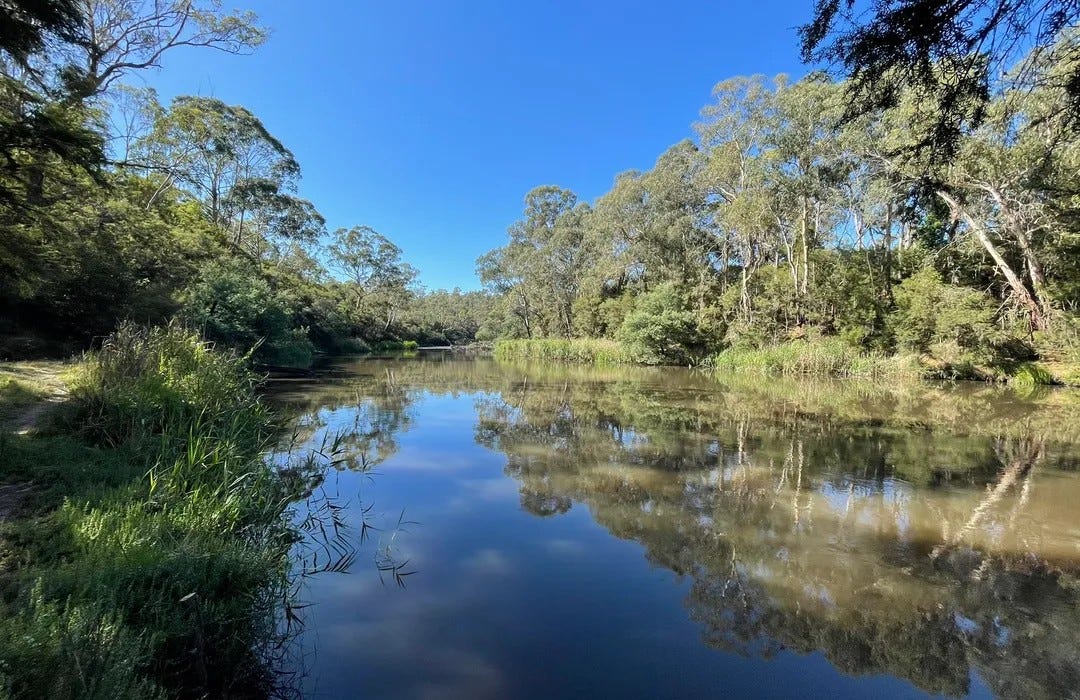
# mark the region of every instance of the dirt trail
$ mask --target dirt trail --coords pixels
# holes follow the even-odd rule
[[[21,363],[0,363],[0,380],[10,379],[15,381],[15,386],[29,387],[28,401],[16,391],[14,400],[0,416],[0,431],[11,431],[18,435],[25,435],[36,430],[42,417],[53,407],[67,399],[68,392],[61,376],[68,366],[57,362]],[[0,483],[0,523],[20,517],[27,512],[26,505],[36,487],[33,481],[15,481],[8,483]],[[0,459],[0,481],[6,481],[3,465]]]
[[[24,435],[36,429],[40,418],[49,408],[62,402],[67,399],[67,394],[65,390],[64,392],[50,395],[38,402],[30,406],[20,415],[13,421],[12,430],[19,435]]]
[[[18,362],[16,363],[0,363],[0,379],[11,379],[18,383],[31,387],[43,394],[41,398],[21,408],[13,417],[9,415],[0,428],[13,431],[17,434],[26,434],[36,428],[42,415],[51,407],[67,399],[68,393],[61,376],[68,366],[59,362]]]

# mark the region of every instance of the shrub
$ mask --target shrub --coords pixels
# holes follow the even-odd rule
[[[1010,347],[1010,339],[995,323],[996,305],[987,295],[976,290],[945,284],[935,269],[927,267],[908,278],[895,288],[896,309],[888,319],[890,327],[901,349],[928,354],[935,345],[956,346],[965,356],[961,361],[979,364],[999,364],[1018,350]]]
[[[306,330],[295,323],[290,302],[259,275],[258,271],[242,261],[233,260],[208,266],[186,292],[180,317],[200,331],[207,339],[228,347],[251,353],[256,360],[271,364],[297,366],[310,365],[314,349]]]
[[[674,285],[665,284],[640,297],[633,310],[620,326],[617,337],[636,360],[648,364],[694,364],[716,349],[718,337],[722,335],[715,320],[708,325],[701,322],[695,313],[687,309],[685,300]]]
[[[1008,382],[1019,387],[1029,388],[1041,385],[1049,385],[1055,383],[1054,378],[1048,370],[1033,362],[1026,362],[1020,364],[1012,370]]]
[[[126,323],[105,340],[98,352],[87,357],[69,382],[72,399],[69,417],[85,437],[94,442],[115,446],[136,437],[160,434],[168,426],[194,423],[196,419],[228,422],[252,430],[266,420],[265,410],[252,395],[256,377],[246,369],[245,358],[214,350],[194,333],[173,323],[162,327],[146,328]]]

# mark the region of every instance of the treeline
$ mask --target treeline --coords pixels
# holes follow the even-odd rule
[[[168,52],[179,46],[211,47],[238,54],[255,49],[267,35],[250,13],[224,13],[216,4],[172,0],[147,4],[133,0],[19,0],[0,7],[5,25],[0,56],[0,358],[63,354],[86,346],[127,319],[146,324],[177,317],[212,341],[247,352],[263,363],[304,365],[318,352],[347,352],[408,339],[426,343],[459,343],[471,341],[487,308],[486,295],[478,292],[424,292],[396,244],[369,227],[360,226],[328,233],[316,206],[299,195],[301,168],[295,157],[250,110],[211,97],[182,96],[163,106],[153,91],[125,84],[141,69],[158,66]]]
[[[1034,358],[1068,364],[1080,361],[1080,218],[1080,134],[1070,120],[1069,93],[1058,80],[1040,79],[1073,71],[1075,35],[1067,35],[1057,44],[1031,55],[1017,69],[1025,82],[1004,80],[979,119],[955,134],[955,154],[945,159],[924,144],[945,106],[905,92],[891,108],[851,114],[847,85],[816,74],[794,83],[786,78],[740,77],[719,83],[695,128],[696,135],[664,151],[650,171],[619,174],[611,190],[589,205],[566,189],[546,185],[527,193],[523,217],[509,228],[509,243],[478,259],[478,275],[499,302],[485,324],[488,333],[504,338],[613,338],[641,362],[683,364],[703,361],[726,349],[745,351],[821,337],[876,354],[911,353],[946,374],[999,376]]]

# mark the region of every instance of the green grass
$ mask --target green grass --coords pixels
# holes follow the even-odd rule
[[[712,358],[711,363],[716,370],[724,372],[747,372],[765,375],[836,377],[853,377],[873,379],[917,379],[926,376],[916,356],[906,355],[889,355],[861,351],[839,340],[819,340],[812,342],[794,342],[758,349],[744,349],[730,348]]]
[[[1059,361],[1055,362],[1040,361],[1036,364],[1049,376],[1050,381],[1045,383],[1049,383],[1071,387],[1080,388],[1080,362]]]
[[[256,378],[247,370],[243,359],[214,352],[188,332],[175,327],[147,330],[126,325],[71,377],[71,398],[53,422],[51,434],[0,436],[0,468],[4,480],[33,483],[23,516],[0,525],[0,696],[54,698],[254,695],[271,691],[275,678],[270,658],[288,596],[290,549],[300,536],[292,524],[290,505],[299,485],[268,465],[261,456],[271,437],[271,416],[255,396]]]
[[[960,360],[945,361],[932,357],[920,357],[912,353],[890,354],[863,351],[837,338],[824,338],[811,341],[795,341],[757,349],[729,348],[708,359],[705,364],[722,374],[745,373],[769,376],[856,378],[880,381],[932,379],[968,379],[993,382],[1006,382],[1019,388],[1053,384],[1080,386],[1080,367],[1067,363],[1024,362],[1009,369],[986,367]],[[495,341],[494,358],[505,361],[530,360],[609,366],[627,364],[648,364],[616,340],[595,339],[520,339]]]
[[[1037,363],[1031,362],[1024,362],[1013,369],[1009,374],[1008,383],[1019,388],[1031,388],[1041,385],[1049,385],[1055,383],[1055,379],[1048,370]]]
[[[496,359],[505,360],[517,360],[521,359],[604,365],[631,364],[636,362],[629,352],[617,341],[602,339],[530,339],[526,340],[502,340],[496,341],[493,352]]]

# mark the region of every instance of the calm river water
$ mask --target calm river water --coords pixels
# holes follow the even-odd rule
[[[410,359],[367,359],[333,364],[331,377],[277,384],[274,399],[296,415],[299,450],[322,446],[331,468],[311,507],[338,518],[343,551],[356,553],[348,573],[324,572],[305,579],[296,665],[305,694],[314,697],[418,698],[993,697],[1056,698],[1080,695],[1080,395],[1046,391],[1029,396],[975,384],[906,387],[717,376],[688,370],[524,365],[432,354]],[[325,567],[328,553],[313,545],[298,554],[298,566]]]

